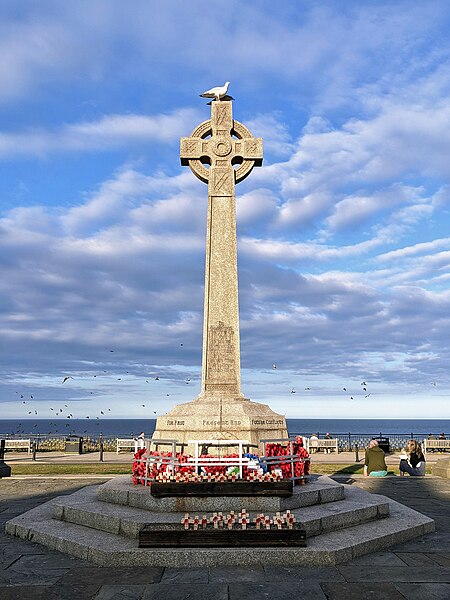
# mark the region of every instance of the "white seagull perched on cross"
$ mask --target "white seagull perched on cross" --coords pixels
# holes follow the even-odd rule
[[[200,97],[207,98],[212,98],[218,101],[221,98],[227,95],[228,88],[231,82],[227,81],[223,86],[215,87],[200,94]]]

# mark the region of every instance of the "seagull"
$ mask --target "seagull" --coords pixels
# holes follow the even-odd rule
[[[227,81],[223,86],[215,87],[212,88],[200,94],[200,97],[207,98],[212,98],[218,101],[227,94],[228,88],[230,84],[231,83]]]
[[[277,366],[274,362],[272,365],[272,369],[277,369]]]
[[[74,378],[71,376],[65,376],[62,382],[63,385],[68,379]]]
[[[295,388],[292,388],[291,391],[291,393],[296,393],[296,392]]]

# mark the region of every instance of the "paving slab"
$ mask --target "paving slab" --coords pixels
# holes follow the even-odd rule
[[[159,583],[151,586],[147,586],[144,591],[143,600],[229,600],[228,591],[228,586],[224,584],[211,583],[207,584],[196,583],[174,584],[169,584]]]
[[[117,567],[113,569],[106,567],[99,568],[94,566],[89,567],[77,568],[72,569],[61,578],[60,584],[68,586],[78,584],[87,584],[93,580],[100,585],[111,584],[146,584],[160,582],[163,573],[163,569],[158,567],[149,567],[145,569],[137,569],[133,567]]]
[[[425,556],[431,557],[433,561],[438,564],[442,566],[450,567],[450,553],[431,553],[429,554],[425,554]]]
[[[406,563],[403,561],[390,549],[380,552],[376,552],[365,555],[352,559],[348,564],[355,566],[359,565],[370,566],[371,568],[381,566],[392,566],[405,567]]]
[[[336,567],[317,567],[313,568],[297,566],[293,567],[278,566],[276,567],[266,565],[264,568],[266,581],[269,582],[283,581],[287,582],[310,581],[319,582],[334,581],[345,581],[343,576]]]
[[[379,566],[376,570],[364,568],[362,565],[355,566],[351,565],[342,565],[337,568],[348,582],[413,582],[450,582],[450,569],[446,567],[440,567],[436,565],[417,566],[413,567],[408,566],[401,569],[395,566]]]
[[[264,581],[265,577],[265,572],[262,566],[260,567],[253,567],[249,568],[237,567],[211,567],[209,570],[209,581],[216,583],[232,583],[237,580],[241,582],[253,582],[260,583]]]
[[[394,585],[406,600],[449,600],[450,596],[450,583],[399,583]]]
[[[327,598],[319,584],[309,581],[302,582],[254,583],[233,583],[229,584],[229,600],[260,600],[264,599],[277,600],[286,600],[290,598],[300,598],[303,600],[326,600]]]
[[[396,554],[404,563],[410,567],[430,565],[431,566],[436,566],[438,563],[432,559],[432,557],[422,553],[398,552]]]
[[[160,582],[165,583],[209,583],[208,569],[204,568],[180,568],[166,567]]]
[[[102,586],[95,600],[142,600],[145,592],[145,585],[108,584]]]
[[[405,598],[392,583],[324,583],[320,585],[327,600],[360,600],[364,599],[385,600],[405,600]],[[425,600],[424,596],[421,600]]]

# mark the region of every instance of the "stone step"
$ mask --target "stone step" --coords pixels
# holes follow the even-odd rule
[[[132,484],[130,476],[126,475],[114,478],[98,488],[97,497],[100,501],[143,509],[154,512],[197,513],[238,511],[245,507],[249,512],[282,512],[308,506],[338,501],[344,499],[344,486],[325,476],[312,476],[310,481],[307,485],[295,487],[293,495],[287,498],[271,497],[217,497],[153,498],[148,487]]]
[[[96,497],[97,493],[97,486],[89,486],[69,496],[61,497],[54,507],[53,517],[63,521],[129,537],[137,538],[139,531],[145,523],[179,523],[184,513],[166,513],[154,512],[127,506],[116,505],[98,501]],[[318,535],[331,531],[386,517],[389,513],[389,507],[387,499],[356,489],[350,490],[346,499],[326,504],[300,508],[292,511],[305,530],[307,537]],[[250,512],[250,516],[254,517],[256,513]],[[209,517],[212,513],[206,513]]]
[[[104,566],[161,566],[182,567],[280,565],[324,566],[338,564],[368,553],[379,551],[391,546],[434,531],[433,520],[392,500],[388,500],[390,517],[323,534],[310,538],[306,548],[239,548],[205,548],[139,549],[136,539],[94,529],[54,519],[52,515],[61,498],[56,498],[7,522],[5,529],[7,533]]]

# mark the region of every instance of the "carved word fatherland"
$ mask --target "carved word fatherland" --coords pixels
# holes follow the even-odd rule
[[[253,424],[251,425],[284,425],[284,420],[282,419],[252,419],[251,423]]]

